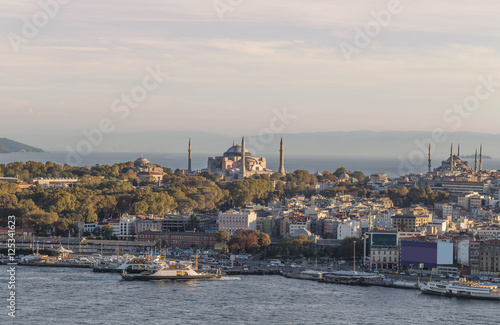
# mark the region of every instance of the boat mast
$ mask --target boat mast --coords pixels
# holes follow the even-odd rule
[[[356,240],[353,241],[354,247],[353,246],[354,250],[354,254],[353,258],[354,256],[353,263],[353,270],[355,273],[355,261],[356,263],[355,258],[356,258],[355,254],[355,250]]]
[[[196,251],[195,260],[195,270],[198,270],[198,261],[199,253],[198,255],[199,250]]]

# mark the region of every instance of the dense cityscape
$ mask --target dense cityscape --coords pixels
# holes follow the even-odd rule
[[[499,324],[500,280],[500,109],[499,45],[498,36],[500,2],[488,0],[466,1],[212,0],[208,1],[140,0],[42,0],[24,1],[2,0],[0,67],[0,270],[0,324],[46,325],[73,324],[202,324],[343,325],[366,324]]]
[[[500,274],[497,251],[500,244],[499,184],[497,171],[482,169],[483,155],[481,145],[473,167],[460,157],[460,144],[455,152],[452,145],[449,158],[433,168],[429,145],[428,173],[406,175],[392,179],[383,174],[364,175],[361,171],[351,172],[342,167],[312,174],[306,171],[286,172],[283,139],[279,148],[280,164],[277,172],[267,169],[265,157],[253,157],[245,148],[243,137],[241,146],[235,143],[220,157],[208,158],[207,170],[191,170],[191,138],[189,142],[186,170],[173,170],[152,164],[143,156],[134,161],[110,166],[75,167],[31,162],[0,165],[0,186],[2,197],[3,243],[8,238],[7,215],[17,215],[16,235],[28,244],[33,236],[51,244],[43,247],[54,247],[71,239],[71,248],[79,247],[81,254],[91,240],[115,240],[123,243],[132,242],[160,248],[200,249],[238,254],[258,254],[263,259],[276,258],[291,261],[304,257],[310,259],[352,259],[353,240],[358,242],[357,258],[366,269],[393,272],[412,269],[449,276],[471,276],[482,279],[496,278]]]

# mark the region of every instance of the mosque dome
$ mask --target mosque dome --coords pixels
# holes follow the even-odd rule
[[[150,161],[145,158],[141,155],[142,156],[134,161],[134,166],[138,167],[139,166],[144,166],[149,165]]]
[[[233,157],[242,156],[242,148],[240,145],[236,144],[227,149],[227,151],[222,155],[225,157]],[[247,157],[252,155],[251,154],[248,150],[247,150],[245,148],[245,154]]]

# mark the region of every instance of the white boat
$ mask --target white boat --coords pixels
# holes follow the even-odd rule
[[[441,282],[432,281],[425,283],[419,283],[419,286],[422,293],[452,297],[476,299],[496,300],[500,300],[500,288],[496,285],[484,284],[484,283],[468,281],[464,279],[448,281],[439,281]]]
[[[159,257],[155,258],[143,257],[132,257],[134,258],[127,259],[122,262],[98,263],[94,264],[93,271],[98,272],[122,273],[125,271],[128,273],[140,273],[144,271],[153,270],[157,270],[161,268],[165,263],[161,261]]]
[[[170,261],[168,264],[164,264],[158,269],[154,269],[146,270],[140,273],[130,274],[125,271],[122,274],[123,280],[183,280],[206,279],[211,279],[220,278],[222,275],[219,269],[216,274],[203,272],[199,273],[192,268],[191,262],[182,261],[178,262],[174,261]]]

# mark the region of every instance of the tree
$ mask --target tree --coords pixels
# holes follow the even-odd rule
[[[220,231],[216,231],[215,236],[215,238],[216,242],[221,243],[225,243],[229,241],[230,237],[228,232],[223,230],[218,230]]]
[[[350,176],[357,179],[359,182],[363,182],[365,179],[365,175],[360,171],[355,171],[351,173]]]
[[[260,232],[258,236],[258,244],[260,249],[261,249],[265,248],[271,244],[271,240],[268,234]]]
[[[347,173],[347,170],[343,167],[339,167],[341,168],[337,168],[335,172],[333,173],[337,178],[341,176],[342,174]]]
[[[102,235],[104,239],[111,239],[111,238],[113,234],[113,226],[109,224],[102,226]]]
[[[338,251],[340,257],[347,259],[353,258],[354,250],[354,241],[356,241],[356,256],[362,256],[364,243],[362,239],[353,237],[347,237],[342,241]]]
[[[309,237],[304,234],[300,234],[295,238],[293,239],[292,244],[295,245],[306,245],[311,244],[311,239],[310,241]]]
[[[57,222],[59,218],[58,214],[54,212],[47,212],[40,210],[36,212],[31,212],[24,216],[25,220],[25,224],[34,225],[36,230],[43,233],[52,228],[53,224]]]

